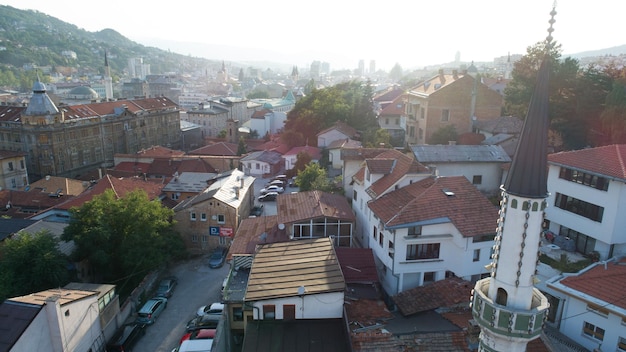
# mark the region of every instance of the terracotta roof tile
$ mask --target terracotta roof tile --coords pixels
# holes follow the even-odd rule
[[[387,191],[400,180],[408,174],[428,174],[430,173],[429,169],[414,159],[394,149],[387,149],[387,150],[377,155],[373,160],[387,160],[383,162],[381,162],[387,166],[390,164],[390,160],[393,160],[393,166],[389,172],[384,176],[373,183],[366,191],[372,198],[376,198]],[[375,167],[375,171],[383,171],[385,167],[378,168],[378,164],[372,161],[372,159],[367,159],[366,162],[369,167],[371,161]]]
[[[350,322],[357,322],[360,324],[351,324],[350,328],[353,332],[362,326],[371,326],[379,323],[383,323],[388,320],[394,318],[394,316],[387,308],[383,300],[379,300],[357,299],[359,300],[350,301],[345,306],[347,318]]]
[[[46,177],[30,184],[30,192],[43,192],[49,194],[54,193],[61,189],[61,194],[75,196],[85,191],[89,183],[82,181],[68,178],[53,176],[46,176]]]
[[[21,115],[24,110],[26,110],[26,107],[9,105],[2,105],[0,108],[0,121],[15,122],[21,122]]]
[[[254,254],[256,250],[256,246],[260,244],[267,243],[285,242],[290,240],[286,231],[280,231],[277,226],[278,224],[276,215],[264,216],[253,218],[249,218],[243,219],[238,227],[229,250],[228,259],[231,259],[233,255]],[[261,237],[264,232],[265,236]]]
[[[154,157],[167,158],[175,156],[183,156],[185,153],[182,151],[175,150],[160,146],[152,146],[152,147],[138,151],[136,154],[142,157]]]
[[[391,103],[387,105],[380,111],[379,115],[384,117],[385,116],[396,116],[403,115],[405,112],[405,107],[404,102],[403,102],[401,97],[398,97]]]
[[[447,219],[456,227],[463,236],[469,237],[494,233],[498,216],[498,209],[463,176],[454,176],[452,177],[430,177],[384,195],[368,204],[369,207],[379,219],[384,222],[386,227],[404,227],[421,222],[434,219]]]
[[[454,307],[460,305],[469,305],[469,297],[473,287],[470,282],[457,278],[453,277],[446,279],[437,281],[427,285],[418,287],[401,292],[392,298],[398,307],[403,316],[407,316],[422,312],[428,311],[443,307]]]
[[[217,142],[212,144],[204,146],[200,148],[190,151],[189,154],[197,155],[232,156],[237,156],[238,144],[225,142]]]
[[[387,90],[376,94],[375,94],[372,100],[375,102],[381,102],[392,101],[399,97],[403,94],[404,90],[396,87]]]
[[[382,153],[389,151],[389,149],[385,148],[345,148],[341,150],[341,160],[364,160],[369,158],[373,158]]]
[[[319,132],[317,135],[318,136],[332,130],[337,130],[347,136],[345,137],[351,138],[356,137],[358,133],[356,129],[350,126],[343,122],[339,121],[337,121],[334,125]]]
[[[556,153],[548,155],[548,162],[552,164],[561,165],[572,168],[597,174],[616,178],[622,180],[626,180],[626,144],[619,144],[573,151]]]
[[[138,162],[124,161],[126,162],[121,162],[116,165],[113,169],[113,170],[117,171],[130,172],[136,175],[147,172],[149,170],[151,163],[142,162]]]
[[[624,281],[626,278],[626,258],[622,258],[615,262],[609,262],[605,265],[600,262],[591,268],[578,274],[566,277],[560,281],[561,284],[568,287],[603,301],[626,310],[626,300],[624,300]]]
[[[325,217],[355,222],[355,216],[350,205],[344,196],[315,190],[315,191],[300,192],[292,194],[282,194],[277,197],[277,210],[279,223],[287,224],[299,221]]]
[[[327,147],[327,149],[349,148],[353,149],[356,148],[360,148],[362,145],[360,141],[358,141],[347,138],[347,139],[340,140],[336,140],[330,143]]]
[[[284,156],[297,155],[302,152],[307,154],[310,155],[313,160],[319,160],[321,157],[321,149],[316,147],[310,146],[300,146],[292,148],[290,150],[285,153],[284,152]]]

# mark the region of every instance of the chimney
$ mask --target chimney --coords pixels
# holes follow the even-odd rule
[[[445,84],[445,80],[444,71],[443,69],[439,69],[439,76],[441,85]]]
[[[456,79],[454,80],[458,79],[458,70],[454,69],[456,70],[451,71],[453,72],[453,79]]]

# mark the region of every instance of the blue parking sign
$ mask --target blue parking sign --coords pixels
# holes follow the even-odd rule
[[[210,226],[209,229],[209,234],[212,236],[219,236],[220,234],[220,227],[214,226]]]

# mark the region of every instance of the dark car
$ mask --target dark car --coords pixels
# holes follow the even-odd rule
[[[258,199],[260,202],[271,201],[275,201],[278,194],[277,192],[270,192],[259,196]]]
[[[161,313],[167,306],[167,299],[163,297],[155,297],[148,300],[142,307],[138,312],[136,322],[143,324],[153,324]]]
[[[225,261],[226,256],[227,252],[227,249],[223,247],[217,247],[212,253],[209,259],[209,263],[208,263],[210,268],[217,268],[222,267]]]
[[[254,216],[258,217],[262,215],[264,208],[265,207],[261,204],[262,205],[257,205],[252,208],[250,212],[250,216]]]
[[[156,296],[159,297],[164,297],[168,298],[172,296],[174,290],[177,284],[177,279],[174,277],[168,277],[168,278],[161,280],[157,289]]]
[[[129,323],[122,326],[114,335],[108,344],[106,348],[107,352],[119,352],[130,351],[137,341],[141,336],[145,335],[145,325],[140,323]]]
[[[215,329],[218,325],[221,318],[221,314],[207,314],[200,317],[196,317],[189,321],[186,325],[186,331],[189,332],[194,331],[200,329]]]

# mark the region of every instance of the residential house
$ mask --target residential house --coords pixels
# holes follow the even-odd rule
[[[98,292],[59,288],[38,292],[24,296],[9,298],[0,305],[0,324],[3,328],[3,332],[0,336],[0,349],[4,351],[40,351],[44,345],[46,350],[53,351],[100,351],[104,349],[105,340],[103,335],[99,317],[98,298]]]
[[[49,209],[68,201],[74,197],[61,194],[42,192],[29,192],[4,189],[0,191],[0,214],[12,218],[29,218],[45,212]]]
[[[309,342],[300,341],[298,332],[306,332],[307,341],[316,341],[313,350],[345,351],[349,349],[349,340],[343,319],[345,282],[331,239],[319,238],[261,245],[256,252],[246,287],[245,300],[246,309],[250,309],[253,321],[247,324],[243,351],[266,350],[273,346],[280,349],[288,349],[303,342],[311,350]]]
[[[48,175],[43,178],[30,184],[23,189],[32,192],[41,192],[53,195],[61,195],[76,196],[82,193],[90,186],[89,182],[68,178]]]
[[[416,159],[421,163],[429,168],[433,174],[440,176],[464,176],[480,191],[487,194],[498,194],[503,180],[503,165],[511,162],[511,158],[507,154],[502,147],[495,145],[412,145],[411,149]]]
[[[549,309],[556,309],[558,331],[589,351],[626,351],[626,303],[624,299],[624,283],[623,279],[626,275],[626,258],[613,258],[607,261],[595,263],[588,267],[576,273],[564,273],[549,280],[548,287],[554,290],[553,294],[559,301],[558,305],[552,305]]]
[[[269,135],[278,133],[283,130],[287,117],[286,112],[275,111],[268,108],[263,108],[254,112],[247,124],[242,127],[248,128],[250,132],[255,131],[257,132],[257,136],[262,137],[269,134]]]
[[[245,174],[257,177],[263,177],[266,175],[274,175],[280,173],[283,169],[283,160],[281,154],[274,151],[255,151],[241,158],[240,163]]]
[[[298,155],[302,153],[308,154],[310,157],[312,162],[318,162],[321,158],[321,152],[320,148],[315,147],[306,145],[308,146],[304,146],[294,147],[281,156],[284,160],[284,166],[285,170],[290,170],[294,168],[296,164]]]
[[[345,196],[315,190],[311,191],[278,195],[277,200],[277,209],[279,229],[285,229],[292,239],[331,238],[335,246],[353,247],[353,234],[355,223],[355,216]]]
[[[338,140],[353,139],[358,139],[358,132],[352,127],[343,122],[339,121],[332,126],[321,131],[317,135],[317,146],[320,148],[328,147],[331,143]]]
[[[345,194],[352,194],[353,190],[353,177],[363,166],[364,160],[374,157],[381,153],[390,150],[387,148],[363,148],[359,147],[353,148],[346,147],[340,149],[340,159],[342,163],[341,172],[343,179],[343,188]]]
[[[451,74],[447,74],[441,69],[437,75],[410,89],[407,94],[407,132],[410,132],[413,126],[416,133],[415,137],[407,136],[406,142],[410,144],[429,144],[433,133],[444,127],[453,126],[458,134],[472,132],[474,121],[482,121],[500,117],[503,104],[503,98],[499,93],[489,88],[467,73],[458,73],[455,69]]]
[[[384,109],[395,101],[398,97],[403,96],[404,90],[397,86],[393,86],[386,89],[375,94],[372,99],[374,106],[374,111],[378,114]]]
[[[26,153],[8,150],[0,150],[0,189],[11,189],[16,190],[28,185],[29,181],[26,165],[25,154]]]
[[[220,141],[218,142],[212,143],[189,152],[190,155],[194,155],[229,156],[233,157],[238,155],[238,144]]]
[[[196,195],[204,191],[209,185],[209,181],[214,179],[218,175],[214,173],[196,172],[184,172],[180,174],[175,173],[173,178],[163,187],[162,192],[170,199],[177,202]]]
[[[109,284],[100,284],[77,282],[72,282],[64,286],[64,289],[94,292],[98,294],[97,298],[99,319],[103,332],[106,341],[109,341],[110,339],[118,329],[124,322],[120,315],[120,309],[119,296],[116,291],[116,286]]]
[[[518,117],[512,116],[502,116],[495,119],[480,121],[475,121],[474,126],[475,132],[484,135],[485,139],[480,143],[486,145],[498,145],[502,147],[511,158],[514,155],[522,129],[524,121]]]
[[[209,181],[210,185],[202,192],[192,197],[183,200],[174,207],[176,224],[175,228],[180,234],[188,251],[195,254],[207,253],[218,246],[228,246],[241,221],[247,217],[254,202],[254,194],[253,185],[255,177],[247,176],[241,171],[235,169],[225,173],[219,174]]]
[[[392,103],[385,106],[379,113],[377,117],[379,127],[387,131],[390,136],[390,142],[393,147],[405,147],[405,137],[411,137],[415,135],[414,126],[408,126],[409,129],[413,128],[413,131],[406,131],[407,126],[406,121],[406,112],[404,100],[406,99],[402,96],[398,96]]]
[[[429,169],[411,157],[393,149],[385,149],[382,153],[362,161],[359,171],[355,173],[352,179],[353,183],[352,188],[352,208],[355,213],[356,219],[356,234],[355,238],[362,247],[370,247],[369,240],[371,211],[368,207],[368,203],[391,191],[396,190],[415,182],[430,177],[431,173]]]
[[[390,295],[395,295],[405,290],[454,276],[474,281],[487,273],[485,266],[490,263],[491,250],[495,234],[494,224],[498,217],[498,209],[463,176],[441,177],[432,176],[389,192],[367,202],[372,214],[365,219],[369,247],[373,250],[379,269],[379,275],[385,292]]]
[[[623,229],[626,228],[626,220],[622,210],[626,205],[626,144],[621,144],[557,153],[548,155],[548,188],[550,192],[547,201],[548,206],[545,211],[546,228],[554,235],[553,243],[566,250],[588,255],[593,252],[597,252],[601,260],[626,254],[626,240]]]
[[[360,141],[349,139],[345,139],[343,140],[337,140],[329,144],[327,148],[330,167],[333,170],[337,170],[337,174],[342,174],[341,172],[343,165],[343,161],[341,157],[341,152],[343,148],[354,149],[363,147]]]

